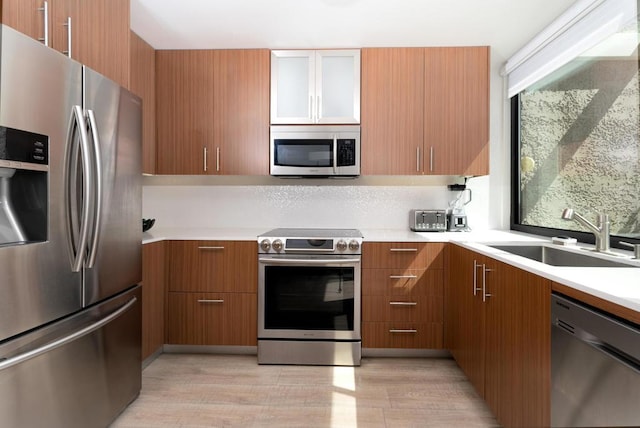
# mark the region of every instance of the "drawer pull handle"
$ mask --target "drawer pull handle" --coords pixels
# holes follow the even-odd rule
[[[389,279],[416,279],[417,277],[417,275],[390,275]]]
[[[225,247],[223,246],[201,246],[197,248],[201,250],[224,250]]]
[[[416,252],[419,250],[416,248],[391,248],[390,251],[393,252]]]
[[[417,302],[402,302],[392,301],[388,303],[392,306],[417,306]]]
[[[416,334],[417,332],[417,330],[413,329],[391,329],[390,328],[389,333],[403,333]]]
[[[224,303],[224,300],[222,299],[200,299],[199,298],[198,303]]]

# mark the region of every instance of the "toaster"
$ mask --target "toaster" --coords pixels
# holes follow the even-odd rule
[[[415,209],[410,211],[410,228],[412,231],[423,232],[443,232],[447,230],[447,218],[445,210],[431,209]]]

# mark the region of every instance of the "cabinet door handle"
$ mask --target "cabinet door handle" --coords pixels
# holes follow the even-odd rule
[[[390,251],[393,252],[416,252],[419,250],[416,248],[391,248]]]
[[[391,329],[390,328],[389,333],[398,333],[403,334],[407,333],[412,334],[416,334],[417,332],[417,330],[413,329]]]
[[[198,303],[212,303],[217,304],[224,303],[224,300],[222,299],[200,299],[199,298]]]
[[[220,170],[220,147],[216,147],[216,171],[219,172]]]
[[[430,148],[430,172],[433,172],[434,168],[434,149],[432,145]]]
[[[203,147],[203,168],[204,172],[207,172],[208,168],[208,159],[207,161],[208,155],[208,151],[206,147]]]
[[[486,283],[486,273],[488,272],[492,272],[495,270],[486,268],[486,265],[482,264],[483,272],[483,276],[482,280],[483,280],[482,288],[483,298],[483,302],[487,302],[487,298],[492,297],[492,294],[486,292],[487,288]]]
[[[318,95],[317,98],[317,103],[316,118],[316,122],[319,122],[321,118],[321,96]]]
[[[415,279],[418,277],[415,275],[390,275],[389,278],[392,279]]]
[[[480,264],[478,264],[476,260],[474,260],[473,275],[473,295],[476,296],[478,291],[479,291],[483,290],[481,289],[483,288],[477,287],[477,270],[478,268],[484,266]]]
[[[309,119],[312,123],[314,121],[313,106],[313,96],[310,96],[309,99]]]
[[[48,1],[44,1],[43,3],[43,7],[37,9],[43,13],[44,26],[43,24],[44,33],[43,38],[39,38],[38,40],[42,42],[45,46],[49,47],[49,23],[48,25],[49,20]]]
[[[62,53],[66,55],[70,58],[72,57],[72,21],[71,17],[67,17],[67,22],[62,25],[67,27],[67,50],[62,52]]]
[[[416,171],[419,172],[420,172],[420,149],[419,145],[416,149]]]
[[[223,246],[199,246],[198,249],[201,250],[223,250],[226,248]]]
[[[392,301],[388,303],[392,306],[417,306],[417,302],[402,302]]]

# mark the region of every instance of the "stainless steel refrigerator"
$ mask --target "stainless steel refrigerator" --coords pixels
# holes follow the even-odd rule
[[[23,427],[105,427],[139,394],[141,383],[141,296],[139,284],[141,278],[141,104],[138,98],[110,80],[55,51],[5,26],[1,26],[0,111],[0,426]]]

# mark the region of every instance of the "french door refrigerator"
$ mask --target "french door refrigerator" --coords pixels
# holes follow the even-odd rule
[[[5,26],[1,26],[0,105],[0,172],[8,176],[0,203],[24,232],[18,241],[0,241],[0,427],[105,427],[139,394],[141,383],[141,296],[139,284],[141,276],[141,104],[138,98],[108,79],[55,51]],[[38,144],[49,155],[45,166],[3,160],[15,145],[12,135],[37,135]]]

